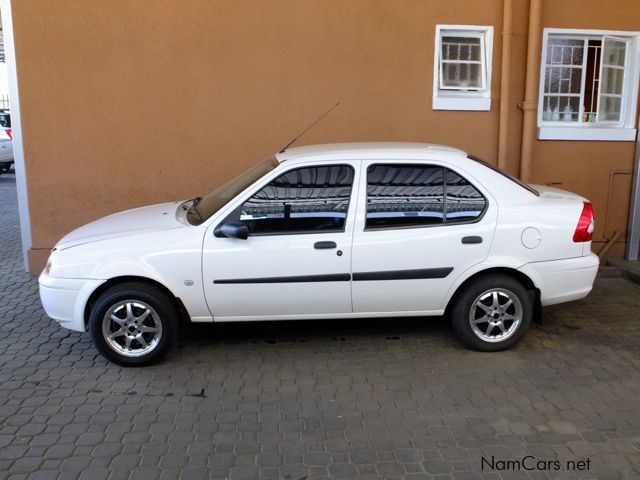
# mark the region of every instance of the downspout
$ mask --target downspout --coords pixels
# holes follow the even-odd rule
[[[509,102],[511,62],[512,30],[512,12],[513,0],[504,0],[503,5],[502,57],[501,64],[500,103],[499,132],[498,147],[498,167],[506,171],[507,157],[509,114]]]
[[[638,261],[640,254],[640,134],[636,139],[635,162],[632,179],[632,191],[630,208],[629,212],[628,229],[627,228],[628,236],[625,252],[625,259],[633,261]],[[639,130],[640,128],[640,119],[639,121]]]
[[[525,97],[521,105],[523,112],[523,122],[521,148],[520,173],[520,177],[525,181],[531,181],[531,159],[533,144],[536,137],[536,120],[538,83],[538,70],[540,59],[541,37],[541,6],[542,0],[530,0],[527,53],[526,70]]]

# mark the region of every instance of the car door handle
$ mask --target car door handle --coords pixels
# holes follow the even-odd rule
[[[461,243],[464,244],[479,244],[483,242],[483,241],[482,237],[478,236],[467,236],[462,238]]]
[[[336,242],[330,241],[319,241],[314,244],[314,248],[317,249],[333,249],[337,247],[337,246]]]

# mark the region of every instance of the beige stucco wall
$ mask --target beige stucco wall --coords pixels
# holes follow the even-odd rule
[[[493,161],[497,158],[502,2],[497,0],[387,0],[177,1],[112,0],[108,2],[20,0],[12,5],[33,240],[30,265],[35,272],[42,266],[50,248],[67,231],[103,215],[123,209],[202,194],[257,161],[276,151],[315,117],[339,100],[342,105],[300,143],[376,140],[427,141],[454,145]],[[494,25],[492,108],[490,112],[452,112],[431,110],[435,26],[439,23]],[[557,181],[594,199],[598,213],[603,214],[602,182],[610,170],[631,168],[633,143],[537,142],[534,152],[536,182]],[[640,9],[631,9],[633,1],[614,0],[605,5],[599,1],[544,1],[544,26],[640,29]],[[515,0],[513,57],[509,131],[509,170],[518,172],[522,114],[517,105],[523,98],[528,1]],[[629,187],[617,178],[616,201],[626,209]],[[616,219],[608,229],[623,228],[625,218]]]

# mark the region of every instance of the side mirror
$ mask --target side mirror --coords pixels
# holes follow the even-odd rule
[[[249,230],[248,226],[243,223],[239,222],[235,222],[231,221],[223,224],[217,227],[214,232],[215,236],[218,237],[234,238],[246,240],[249,234]]]

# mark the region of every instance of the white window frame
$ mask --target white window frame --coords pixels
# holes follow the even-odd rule
[[[601,30],[545,28],[543,34],[543,41],[540,70],[537,124],[538,128],[538,140],[576,140],[609,141],[635,141],[637,133],[635,122],[640,78],[640,32]],[[566,38],[582,40],[586,38],[602,40],[606,37],[617,37],[629,41],[627,50],[626,48],[625,69],[623,84],[623,101],[621,107],[621,122],[615,122],[573,123],[567,126],[567,122],[543,120],[544,90],[545,74],[547,59],[547,48],[549,35],[561,35]],[[585,76],[584,69],[580,97],[582,102],[584,92]],[[581,101],[579,119],[582,112],[583,106]],[[586,62],[587,55],[585,50],[583,62]]]
[[[493,37],[493,26],[461,25],[437,25],[435,35],[433,82],[433,96],[432,109],[437,110],[456,110],[489,111],[491,106],[491,84]],[[442,87],[441,56],[441,38],[446,35],[481,38],[481,64],[484,88],[478,89],[462,89],[454,87]]]

